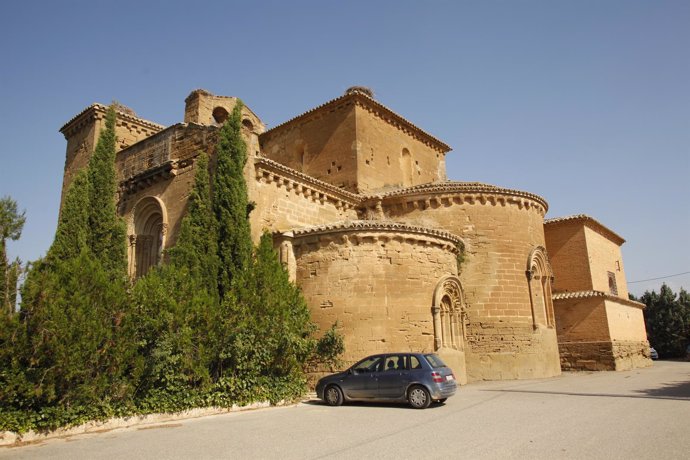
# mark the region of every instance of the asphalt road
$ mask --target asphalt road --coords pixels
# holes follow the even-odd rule
[[[269,458],[292,459],[410,458],[529,459],[537,458],[610,459],[690,459],[690,362],[656,362],[651,368],[622,372],[568,373],[556,378],[540,380],[474,383],[463,387],[446,404],[433,406],[426,410],[414,410],[401,405],[350,405],[332,408],[311,400],[294,406],[220,415],[165,424],[46,441],[42,444],[0,449],[0,459],[166,459]]]

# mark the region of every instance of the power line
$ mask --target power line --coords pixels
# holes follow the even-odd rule
[[[649,281],[659,280],[669,278],[683,275],[688,274],[690,273],[690,271],[685,271],[687,272],[684,272],[666,276],[654,278],[641,280],[628,282],[628,284],[632,284],[637,283]]]

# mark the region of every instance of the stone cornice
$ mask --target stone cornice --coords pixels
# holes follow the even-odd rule
[[[606,300],[614,301],[621,304],[641,309],[645,309],[646,305],[642,303],[609,294],[602,291],[592,290],[588,291],[564,292],[553,294],[552,299],[554,302],[575,299],[602,298]]]
[[[577,214],[579,215],[574,215],[548,219],[544,221],[544,226],[555,226],[579,222],[590,227],[620,246],[625,243],[625,239],[602,224],[595,219],[585,214]]]
[[[258,157],[254,160],[257,180],[263,180],[267,182],[275,182],[280,186],[284,186],[289,189],[293,189],[300,193],[314,197],[323,200],[327,200],[336,202],[336,206],[350,208],[355,207],[361,200],[360,196],[335,186],[302,173],[270,159]]]
[[[94,103],[87,107],[71,119],[64,125],[59,130],[67,139],[89,122],[95,120],[104,118],[106,112],[109,106],[97,103]],[[118,121],[125,121],[136,124],[155,132],[162,130],[166,127],[132,115],[117,109],[117,117]]]
[[[476,182],[457,182],[450,181],[444,182],[424,184],[395,190],[365,197],[364,204],[369,206],[380,201],[384,206],[394,198],[398,198],[413,202],[452,199],[459,198],[462,202],[498,205],[516,204],[521,208],[536,208],[543,216],[548,210],[548,204],[545,199],[532,193],[519,191]]]
[[[441,230],[430,228],[410,225],[397,222],[383,221],[373,221],[357,220],[355,221],[346,221],[312,227],[298,228],[281,234],[288,237],[297,238],[313,235],[321,235],[345,233],[375,232],[386,233],[393,233],[412,236],[440,239],[453,248],[454,252],[460,252],[464,245],[463,239],[451,233]]]
[[[356,91],[344,95],[327,102],[274,127],[262,134],[262,136],[270,137],[275,133],[309,121],[323,113],[336,109],[341,105],[347,105],[354,104],[367,110],[398,129],[415,138],[425,144],[444,154],[450,151],[452,148],[440,140],[424,131],[409,121],[372,98],[361,92]]]

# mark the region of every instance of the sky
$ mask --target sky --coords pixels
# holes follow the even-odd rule
[[[21,239],[8,242],[9,257],[30,261],[43,256],[54,239],[67,144],[58,129],[91,103],[117,101],[130,107],[141,117],[167,126],[183,120],[185,96],[200,87],[215,94],[240,97],[270,128],[340,95],[351,85],[371,87],[378,101],[454,148],[447,156],[448,179],[481,182],[536,193],[549,202],[547,218],[586,213],[625,238],[623,261],[631,293],[638,295],[667,283],[673,289],[690,289],[690,2],[685,0],[481,1],[203,1],[19,1],[0,0],[0,196],[11,196],[27,216]]]

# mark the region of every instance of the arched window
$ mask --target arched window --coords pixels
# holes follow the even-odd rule
[[[221,107],[215,107],[212,113],[214,120],[218,125],[222,125],[228,118],[229,117],[229,113],[225,108]]]
[[[156,197],[146,197],[139,201],[134,207],[134,234],[130,236],[130,276],[138,278],[145,275],[150,268],[160,263],[167,225],[167,217],[162,203]]]
[[[466,312],[461,284],[459,279],[454,276],[449,276],[444,278],[438,283],[434,293],[434,302],[432,308],[435,342],[435,349],[448,348],[458,350],[463,350],[466,336]]]
[[[526,273],[528,280],[533,321],[533,325],[536,329],[540,326],[555,327],[554,315],[551,287],[553,279],[553,272],[549,262],[545,248],[538,246],[533,249],[530,254],[528,260]]]
[[[403,148],[401,154],[401,163],[403,186],[410,186],[412,185],[414,169],[411,154],[407,148]]]

